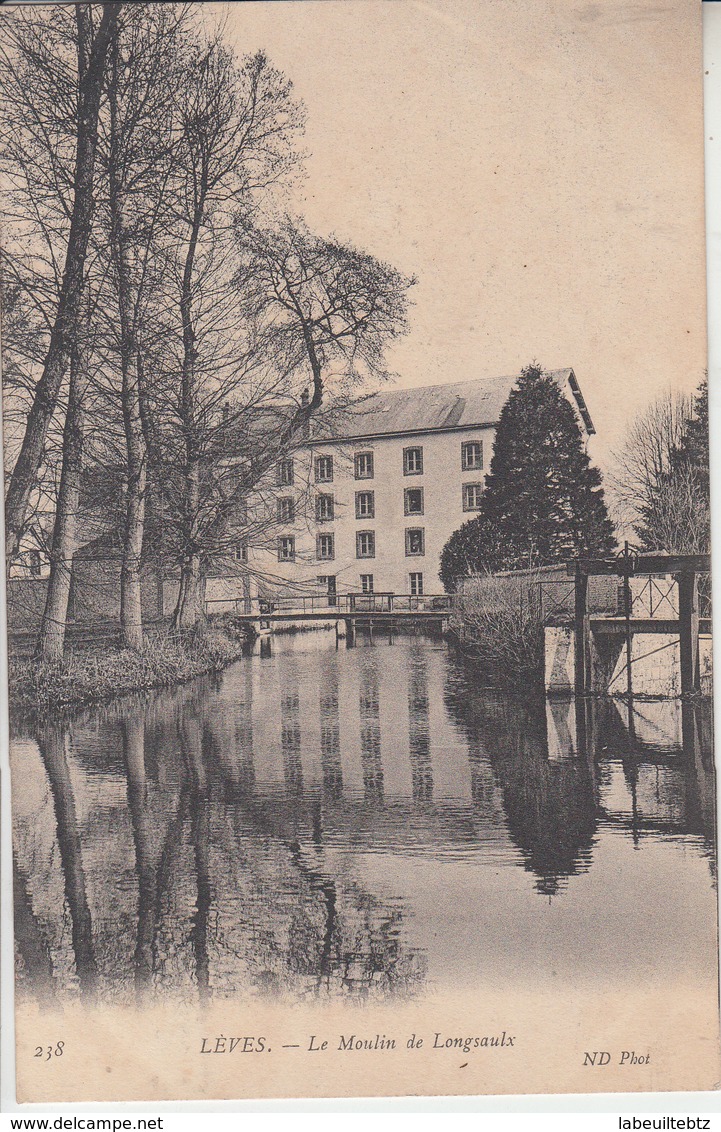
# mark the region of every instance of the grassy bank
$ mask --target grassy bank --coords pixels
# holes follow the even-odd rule
[[[90,646],[70,652],[60,664],[48,665],[26,658],[9,658],[9,699],[12,711],[35,716],[69,711],[89,704],[107,702],[126,693],[182,684],[201,674],[220,671],[242,655],[248,638],[235,630],[230,622],[222,622],[185,634],[159,634],[147,637],[142,652],[116,649],[107,645]]]

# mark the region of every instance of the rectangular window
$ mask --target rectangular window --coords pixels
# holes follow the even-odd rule
[[[472,442],[463,442],[461,446],[461,456],[462,470],[475,470],[483,468],[483,451],[482,442],[478,441]]]
[[[373,453],[368,452],[364,453],[356,453],[354,458],[355,470],[355,479],[366,479],[373,478],[374,474]]]
[[[248,547],[246,543],[240,543],[234,549],[234,559],[241,562],[247,562],[248,558]]]
[[[422,487],[415,489],[405,489],[404,494],[404,511],[406,515],[420,514],[424,514],[424,495]]]
[[[413,528],[405,530],[405,550],[406,556],[422,556],[425,552],[425,540],[423,528]]]
[[[373,574],[361,574],[360,577],[362,594],[372,594],[374,591],[374,578]]]
[[[322,494],[316,497],[316,521],[321,522],[332,521],[334,518],[334,499],[332,495]]]
[[[320,560],[332,560],[334,557],[334,538],[332,534],[321,534],[317,536],[317,558]]]
[[[375,516],[374,497],[374,491],[366,491],[364,492],[357,492],[355,496],[355,511],[357,519],[372,518]]]
[[[333,481],[333,457],[328,455],[325,455],[316,457],[315,464],[315,481],[318,483],[327,483]]]
[[[410,594],[413,596],[423,596],[423,574],[420,572],[412,572],[409,574],[410,588]]]
[[[286,562],[295,560],[295,538],[292,536],[283,536],[278,539],[278,562]]]
[[[403,471],[404,475],[423,474],[423,451],[422,447],[410,447],[403,450]]]
[[[294,500],[290,497],[282,497],[277,500],[277,518],[279,522],[292,522],[295,516],[294,505]]]
[[[277,484],[280,486],[286,486],[294,484],[294,468],[292,459],[283,459],[278,462],[277,467]]]
[[[371,531],[358,531],[356,535],[356,552],[357,558],[371,558],[375,557],[375,534]]]
[[[472,484],[463,484],[463,511],[473,511],[480,510],[483,492],[483,485],[479,483]]]

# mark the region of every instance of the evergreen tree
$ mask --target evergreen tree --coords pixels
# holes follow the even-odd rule
[[[710,549],[710,501],[708,383],[704,380],[697,390],[691,415],[685,419],[679,440],[669,448],[666,466],[659,471],[648,486],[645,499],[638,509],[640,520],[635,526],[640,547],[645,550],[664,550],[677,553],[707,553]]]
[[[486,483],[480,514],[453,534],[442,552],[440,577],[447,590],[455,589],[458,579],[474,571],[514,569],[558,563],[578,555],[605,555],[614,551],[615,537],[605,504],[600,471],[590,464],[574,410],[555,380],[534,363],[523,370],[500,415],[490,470]]]
[[[672,456],[672,467],[690,466],[694,469],[699,488],[706,497],[709,492],[709,448],[708,383],[705,379],[698,388],[693,405],[693,416],[687,421],[678,450]]]

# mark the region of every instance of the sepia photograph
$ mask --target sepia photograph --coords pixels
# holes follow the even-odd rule
[[[17,1100],[21,1103],[693,1091],[716,1089],[721,1079],[713,694],[702,35],[701,0],[279,0],[248,4],[142,2],[5,4],[0,12],[0,316]]]

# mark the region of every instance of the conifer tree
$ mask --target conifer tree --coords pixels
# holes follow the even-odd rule
[[[705,380],[699,387],[689,413],[679,426],[680,432],[677,442],[669,445],[666,462],[647,483],[637,510],[638,518],[635,528],[640,547],[645,551],[662,550],[679,553],[708,553],[710,549],[710,498],[708,384]]]
[[[455,589],[458,579],[470,573],[530,567],[562,562],[577,555],[603,555],[612,552],[616,542],[605,504],[600,471],[591,465],[573,407],[565,397],[556,381],[535,363],[525,368],[500,414],[490,471],[487,477],[480,514],[452,535],[442,553],[440,577],[446,589]]]
[[[704,380],[699,386],[694,398],[692,416],[688,419],[677,451],[672,456],[672,467],[678,468],[688,466],[694,468],[700,491],[707,496],[709,492],[709,451],[710,447],[708,395],[708,381]]]

